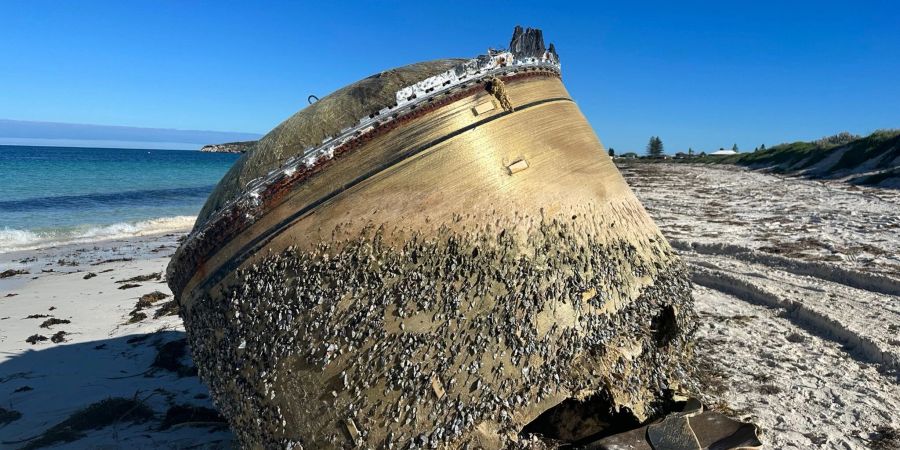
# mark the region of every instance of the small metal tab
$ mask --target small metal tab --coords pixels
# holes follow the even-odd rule
[[[476,116],[484,114],[495,109],[495,104],[491,101],[490,101],[479,104],[472,108],[472,113]]]
[[[507,166],[510,175],[520,172],[530,167],[525,159],[520,159]]]

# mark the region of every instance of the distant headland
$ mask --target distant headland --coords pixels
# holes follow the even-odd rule
[[[213,144],[205,145],[199,150],[202,152],[231,153],[244,153],[250,149],[257,141],[239,141],[237,142],[231,142],[219,144]]]

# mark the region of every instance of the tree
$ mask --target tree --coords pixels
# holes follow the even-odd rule
[[[608,154],[610,157],[614,157],[615,156],[615,152],[613,148],[609,148],[608,150]]]
[[[692,149],[692,148],[689,147],[688,151],[688,155],[691,155],[691,157],[694,153]]]
[[[763,143],[760,147],[760,151],[765,151],[766,149],[765,143],[764,145]]]
[[[755,147],[754,149],[754,153],[759,151],[759,147]]]
[[[655,157],[662,156],[664,147],[661,139],[657,136],[651,137],[647,146],[647,152],[648,156]]]
[[[735,143],[732,148],[733,151],[735,152],[739,152],[738,145]]]

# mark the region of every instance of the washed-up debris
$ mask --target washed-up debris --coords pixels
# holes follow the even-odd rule
[[[116,281],[116,283],[133,283],[151,281],[157,281],[161,280],[162,276],[162,272],[158,272],[154,273],[135,276],[127,279],[121,280]]]
[[[29,274],[29,271],[22,269],[9,269],[2,272],[0,272],[0,279],[14,276],[19,275]]]
[[[30,344],[34,345],[38,342],[42,341],[46,341],[48,338],[45,336],[37,334],[34,334],[26,339],[26,342]]]
[[[145,422],[153,418],[153,410],[140,400],[115,397],[100,401],[74,413],[63,421],[31,439],[20,449],[25,450],[32,450],[50,446],[55,444],[74,442],[86,436],[85,432],[115,424],[136,423]]]
[[[46,320],[39,326],[42,328],[49,328],[52,326],[60,324],[68,324],[72,321],[65,319],[51,318]]]

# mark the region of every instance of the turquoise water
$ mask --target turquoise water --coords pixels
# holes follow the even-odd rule
[[[0,252],[76,241],[85,242],[93,240],[189,227],[215,185],[235,161],[239,155],[190,151],[46,147],[0,146]]]

